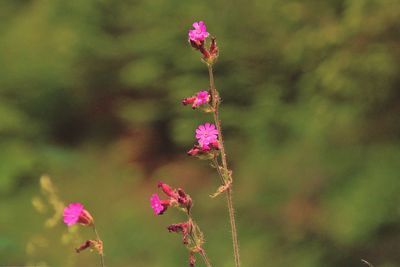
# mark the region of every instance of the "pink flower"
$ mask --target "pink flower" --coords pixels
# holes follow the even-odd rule
[[[157,194],[153,194],[150,200],[152,209],[153,209],[155,214],[158,215],[160,215],[164,213],[164,212],[167,208],[169,204],[169,201],[167,200],[160,200],[159,196]]]
[[[196,98],[196,99],[193,104],[193,107],[197,107],[201,105],[205,104],[209,101],[210,97],[210,94],[206,91],[201,91],[197,93]]]
[[[69,226],[79,223],[85,225],[90,225],[93,223],[93,219],[89,212],[83,208],[85,207],[80,203],[71,203],[65,208],[64,209],[63,218],[64,216],[64,223],[68,225]]]
[[[198,21],[200,22],[196,22],[192,25],[194,29],[195,30],[189,30],[188,37],[189,37],[189,41],[194,41],[192,42],[198,43],[203,42],[209,35],[209,34],[206,30],[206,26],[203,21]]]
[[[200,106],[201,105],[208,103],[210,99],[210,95],[208,91],[199,91],[196,95],[196,96],[189,97],[182,100],[182,104],[185,105],[192,104],[192,108],[194,109]]]
[[[210,149],[209,146],[212,142],[213,143],[217,142],[218,135],[218,131],[215,126],[216,125],[208,123],[203,124],[205,125],[200,125],[196,130],[196,137],[198,140],[199,145],[204,149]]]

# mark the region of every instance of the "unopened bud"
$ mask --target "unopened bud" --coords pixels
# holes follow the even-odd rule
[[[178,202],[186,207],[188,211],[189,211],[192,205],[192,200],[190,196],[184,192],[184,190],[180,188],[177,189],[179,197],[178,198]]]
[[[196,97],[194,96],[192,97],[185,98],[182,100],[182,104],[185,105],[192,104],[196,101]]]
[[[196,145],[186,153],[190,156],[195,156],[199,154],[201,150],[199,149],[197,145]]]
[[[94,221],[92,216],[91,215],[88,211],[84,209],[80,214],[77,222],[83,225],[92,225]]]
[[[171,187],[166,184],[162,182],[159,182],[158,185],[159,189],[160,187],[164,193],[168,196],[172,198],[177,199],[178,197],[178,195]]]

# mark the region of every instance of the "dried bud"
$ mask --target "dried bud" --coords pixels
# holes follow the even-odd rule
[[[93,240],[88,240],[84,242],[80,247],[75,249],[76,252],[79,253],[84,250],[90,247],[91,247]]]
[[[179,233],[182,232],[182,241],[184,245],[188,244],[189,232],[190,225],[187,221],[186,223],[173,224],[167,227],[168,231],[171,232]]]
[[[84,242],[80,247],[75,249],[76,252],[79,253],[82,251],[87,249],[88,248],[95,250],[101,255],[103,254],[103,242],[100,240],[88,240]]]

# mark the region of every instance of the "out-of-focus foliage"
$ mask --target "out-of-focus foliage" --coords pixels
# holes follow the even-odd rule
[[[207,72],[199,57],[187,44],[187,31],[193,21],[204,20],[212,34],[216,35],[220,48],[220,59],[216,66],[216,83],[223,97],[222,116],[227,148],[235,176],[235,195],[243,266],[305,267],[334,266],[363,266],[359,258],[365,258],[376,266],[391,267],[400,266],[400,90],[400,2],[396,0],[371,0],[283,1],[273,0],[223,1],[198,1],[156,0],[146,1],[68,0],[9,0],[0,2],[0,137],[0,230],[0,265],[40,264],[50,266],[92,266],[97,258],[89,253],[74,255],[71,243],[66,246],[61,237],[68,231],[60,224],[51,229],[43,227],[51,209],[39,198],[38,178],[43,173],[52,174],[64,202],[81,200],[92,210],[105,241],[107,266],[183,266],[187,256],[177,236],[167,234],[164,225],[184,219],[173,213],[157,218],[152,217],[147,201],[158,179],[187,188],[196,202],[194,212],[206,234],[208,254],[215,266],[233,266],[223,198],[212,200],[207,197],[217,186],[216,176],[203,164],[182,156],[194,141],[193,132],[197,123],[212,119],[179,105],[181,99],[207,87]],[[32,207],[31,202],[47,215],[38,214]]]

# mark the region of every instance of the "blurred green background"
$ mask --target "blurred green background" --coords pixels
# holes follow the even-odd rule
[[[94,216],[100,233],[104,240],[107,266],[177,267],[187,265],[187,253],[178,235],[167,233],[166,225],[184,220],[183,215],[172,210],[159,217],[153,216],[148,197],[155,191],[158,180],[184,188],[195,200],[194,215],[206,236],[206,249],[214,266],[223,267],[233,266],[228,220],[224,196],[213,200],[208,197],[218,186],[218,178],[206,162],[187,157],[185,153],[194,143],[194,130],[198,123],[212,120],[209,116],[181,106],[180,100],[208,86],[207,69],[187,43],[187,32],[194,21],[205,20],[210,33],[217,37],[221,56],[215,68],[216,82],[223,99],[221,114],[228,155],[235,177],[234,194],[243,266],[304,267],[362,266],[361,257],[380,267],[400,267],[400,2],[396,0],[329,0],[289,1],[267,0],[228,1],[154,0],[149,1],[103,0],[2,0],[0,4],[0,196],[0,265],[77,266],[98,266],[98,258],[91,252],[76,254],[73,248],[92,236],[90,230],[80,227],[72,229],[72,233],[58,220],[56,224],[45,223],[54,213],[52,198],[39,187],[39,177],[46,172],[51,178],[63,203],[81,201]]]

